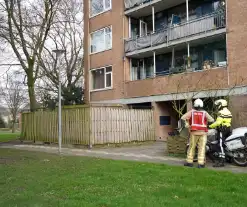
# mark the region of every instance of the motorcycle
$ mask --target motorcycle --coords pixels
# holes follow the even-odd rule
[[[225,153],[226,161],[230,162],[243,167],[247,166],[247,127],[241,127],[239,128],[233,129],[231,135],[227,137],[224,143],[223,142],[223,146]],[[208,137],[206,145],[206,156],[214,162],[215,160],[219,159],[219,154],[217,151],[218,148],[217,129],[209,129],[208,132]],[[180,129],[177,131],[181,134],[183,131],[183,134],[190,134],[185,130],[189,131],[188,130],[183,124],[180,124]],[[195,158],[194,156],[194,161],[197,161],[197,149],[196,147]],[[186,148],[186,155],[189,147],[189,141]],[[189,135],[187,138],[189,139]]]

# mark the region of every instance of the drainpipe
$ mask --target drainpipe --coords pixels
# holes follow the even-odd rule
[[[141,22],[142,22],[140,18],[139,20],[139,36],[141,37],[143,35],[141,31],[142,30],[141,26]]]
[[[175,52],[175,48],[173,46],[172,51],[172,68],[174,68],[174,60]]]
[[[123,37],[122,35],[123,47],[123,96],[125,99],[125,92],[126,76],[126,63],[125,48],[125,35],[126,37],[125,30],[125,19],[126,21],[125,16],[123,13],[122,18],[122,20],[123,34],[122,33]],[[131,17],[129,17],[128,20],[128,31],[129,29],[128,34],[129,38],[131,38]]]
[[[128,21],[129,19],[129,38],[131,38],[131,17],[129,17]]]
[[[155,78],[156,74],[156,54],[154,50],[153,54],[153,58],[154,64],[153,63],[154,67],[153,70],[154,74],[153,75]]]
[[[228,86],[230,86],[230,68],[228,62],[229,58],[228,57],[228,32],[226,32],[226,60],[227,66],[226,64],[227,70],[228,82]],[[225,1],[225,14],[226,28],[228,31],[228,23],[227,25],[228,19],[228,1]]]
[[[189,5],[188,1],[190,0],[186,0],[186,12],[187,22],[187,26],[190,24],[188,24],[189,20]],[[190,57],[190,45],[188,41],[187,43],[187,49],[188,57]],[[188,29],[189,29],[189,27],[187,27]]]
[[[153,33],[155,33],[155,13],[154,6],[152,6],[152,19],[153,29]]]
[[[130,80],[133,81],[134,80],[133,76],[134,77],[133,73],[132,64],[132,60],[131,57],[129,61],[130,67]]]
[[[187,23],[189,20],[189,9],[188,0],[186,0],[186,11]]]

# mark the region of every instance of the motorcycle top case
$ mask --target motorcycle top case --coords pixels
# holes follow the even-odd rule
[[[236,129],[232,131],[232,135],[231,135],[226,139],[225,144],[230,151],[236,150],[238,149],[242,149],[246,147],[246,138],[245,134],[247,133],[247,128],[240,128]]]

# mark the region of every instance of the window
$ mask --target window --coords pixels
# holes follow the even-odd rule
[[[144,59],[132,59],[131,62],[131,80],[139,80],[146,79],[146,69],[144,63]]]
[[[103,68],[95,69],[91,70],[92,84],[92,90],[104,89],[111,88],[112,86],[112,66],[108,66]]]
[[[154,58],[152,57],[148,57],[150,58],[145,58],[144,61],[145,68],[146,78],[150,78],[153,77],[154,67]]]
[[[110,66],[111,67],[106,67],[105,70],[105,88],[113,87],[112,86],[112,67]]]
[[[155,15],[155,30],[158,31],[159,31],[167,27],[168,23],[168,21],[167,12],[165,11],[157,13]]]
[[[170,70],[172,63],[171,63],[172,58],[172,54],[168,53],[169,54],[164,54],[156,55],[156,75],[159,76],[165,75],[169,74],[169,68]]]
[[[135,59],[131,59],[131,80],[140,80],[141,78],[141,73],[139,65],[139,60]]]
[[[91,0],[90,3],[91,1],[90,6],[90,16],[92,17],[99,14],[107,11],[111,9],[111,0]]]
[[[111,27],[107,27],[92,33],[91,36],[91,53],[95,53],[100,52],[111,49],[112,47],[112,29]]]
[[[171,117],[169,116],[160,116],[160,126],[171,125]]]
[[[150,58],[138,59],[131,59],[131,80],[140,80],[148,78],[152,78],[153,76],[154,67],[153,64],[153,57],[148,57]]]
[[[131,38],[133,38],[133,39],[137,38],[138,35],[139,37],[140,32],[139,21],[135,19],[131,19]]]

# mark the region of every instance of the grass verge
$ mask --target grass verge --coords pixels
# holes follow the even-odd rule
[[[217,172],[204,169],[189,169],[182,167],[172,167],[160,164],[141,163],[135,162],[106,160],[82,157],[59,157],[61,156],[36,152],[32,152],[6,149],[0,149],[0,206],[21,206],[25,207],[42,206],[47,207],[51,206],[70,207],[76,206],[81,207],[125,207],[152,206],[156,207],[163,206],[175,207],[182,206],[215,207],[232,206],[246,206],[247,200],[246,192],[247,186],[247,175],[241,174],[234,174],[226,172]]]
[[[3,142],[7,142],[15,140],[20,136],[20,133],[14,133],[0,132],[0,143]]]

